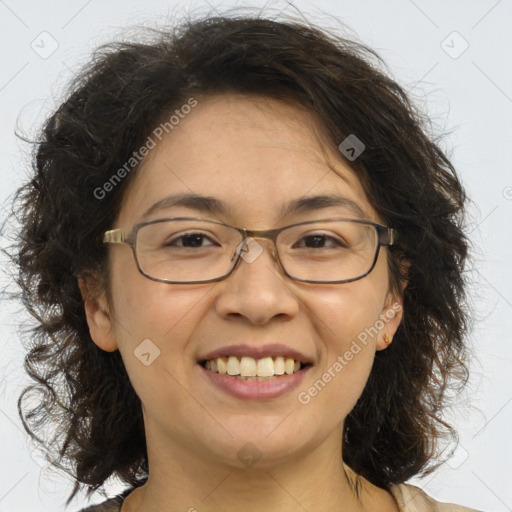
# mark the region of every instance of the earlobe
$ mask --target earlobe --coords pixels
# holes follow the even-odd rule
[[[82,295],[86,317],[91,337],[95,344],[103,350],[110,352],[117,350],[118,346],[113,327],[113,319],[110,313],[105,293],[103,292],[98,296],[90,292],[91,288],[85,279],[78,277],[78,284]]]
[[[395,296],[390,296],[389,300],[387,300],[380,316],[382,323],[384,324],[377,338],[377,350],[381,350],[386,349],[390,345],[403,317],[403,303],[402,299]]]
[[[383,350],[389,347],[398,328],[403,318],[403,295],[408,283],[408,278],[410,266],[410,262],[404,260],[399,263],[401,276],[400,281],[401,292],[389,293],[380,316],[381,320],[384,324],[377,338],[377,350]]]

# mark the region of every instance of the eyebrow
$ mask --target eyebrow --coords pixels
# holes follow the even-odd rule
[[[217,198],[210,196],[206,196],[190,193],[182,193],[167,196],[155,203],[146,210],[141,218],[145,219],[154,213],[161,210],[173,207],[184,207],[213,215],[233,215],[233,210],[229,204]],[[359,205],[354,201],[348,198],[331,194],[318,195],[302,197],[291,201],[283,205],[279,213],[282,218],[290,215],[314,211],[336,206],[343,207],[356,216],[364,219],[368,216]]]

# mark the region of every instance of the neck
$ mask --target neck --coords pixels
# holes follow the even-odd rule
[[[218,459],[206,460],[199,454],[182,450],[176,446],[151,450],[148,442],[149,477],[146,483],[127,497],[121,512],[149,512],[155,510],[199,512],[233,512],[250,508],[251,512],[295,512],[299,510],[321,510],[327,512],[362,512],[369,509],[363,504],[369,500],[370,483],[359,477],[347,466],[342,462],[340,434],[337,430],[331,437],[314,450],[279,463],[262,465],[263,459],[250,468],[241,469],[233,465],[219,464]]]

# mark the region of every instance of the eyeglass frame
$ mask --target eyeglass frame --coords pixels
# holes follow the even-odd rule
[[[194,217],[174,217],[168,218],[152,219],[135,224],[127,234],[122,228],[111,229],[104,232],[102,243],[110,243],[125,244],[131,247],[139,272],[145,277],[154,281],[172,284],[200,284],[224,280],[232,273],[239,263],[247,241],[252,238],[266,238],[273,241],[273,255],[286,276],[295,281],[317,284],[341,284],[355,281],[366,277],[374,268],[379,255],[381,246],[390,246],[395,243],[397,234],[396,229],[365,219],[331,218],[300,222],[278,228],[266,230],[249,230],[218,221]],[[147,225],[176,220],[191,220],[204,221],[225,226],[236,230],[244,237],[235,250],[235,254],[231,257],[231,261],[236,258],[230,270],[225,274],[216,278],[198,281],[175,281],[151,276],[144,272],[140,265],[137,255],[136,246],[137,234],[140,229]],[[287,229],[300,225],[318,223],[328,221],[345,221],[372,226],[377,234],[377,243],[373,260],[369,269],[363,274],[354,278],[335,281],[322,281],[299,279],[288,273],[281,261],[276,242],[278,234]]]

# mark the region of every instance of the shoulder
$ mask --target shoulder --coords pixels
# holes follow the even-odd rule
[[[147,477],[138,481],[135,485],[131,485],[120,493],[115,496],[108,499],[100,503],[83,508],[76,512],[119,512],[124,501],[128,495],[138,487],[142,485],[147,481]]]
[[[119,512],[124,501],[127,496],[134,490],[132,486],[119,494],[100,503],[99,504],[91,505],[85,508],[79,510],[78,512]]]
[[[119,497],[115,497],[107,500],[98,504],[89,506],[78,511],[79,512],[119,512],[121,508],[123,500]]]
[[[414,485],[404,483],[390,486],[390,491],[395,498],[399,506],[400,512],[482,512],[475,509],[469,508],[459,505],[441,502],[437,501],[420,488]]]

